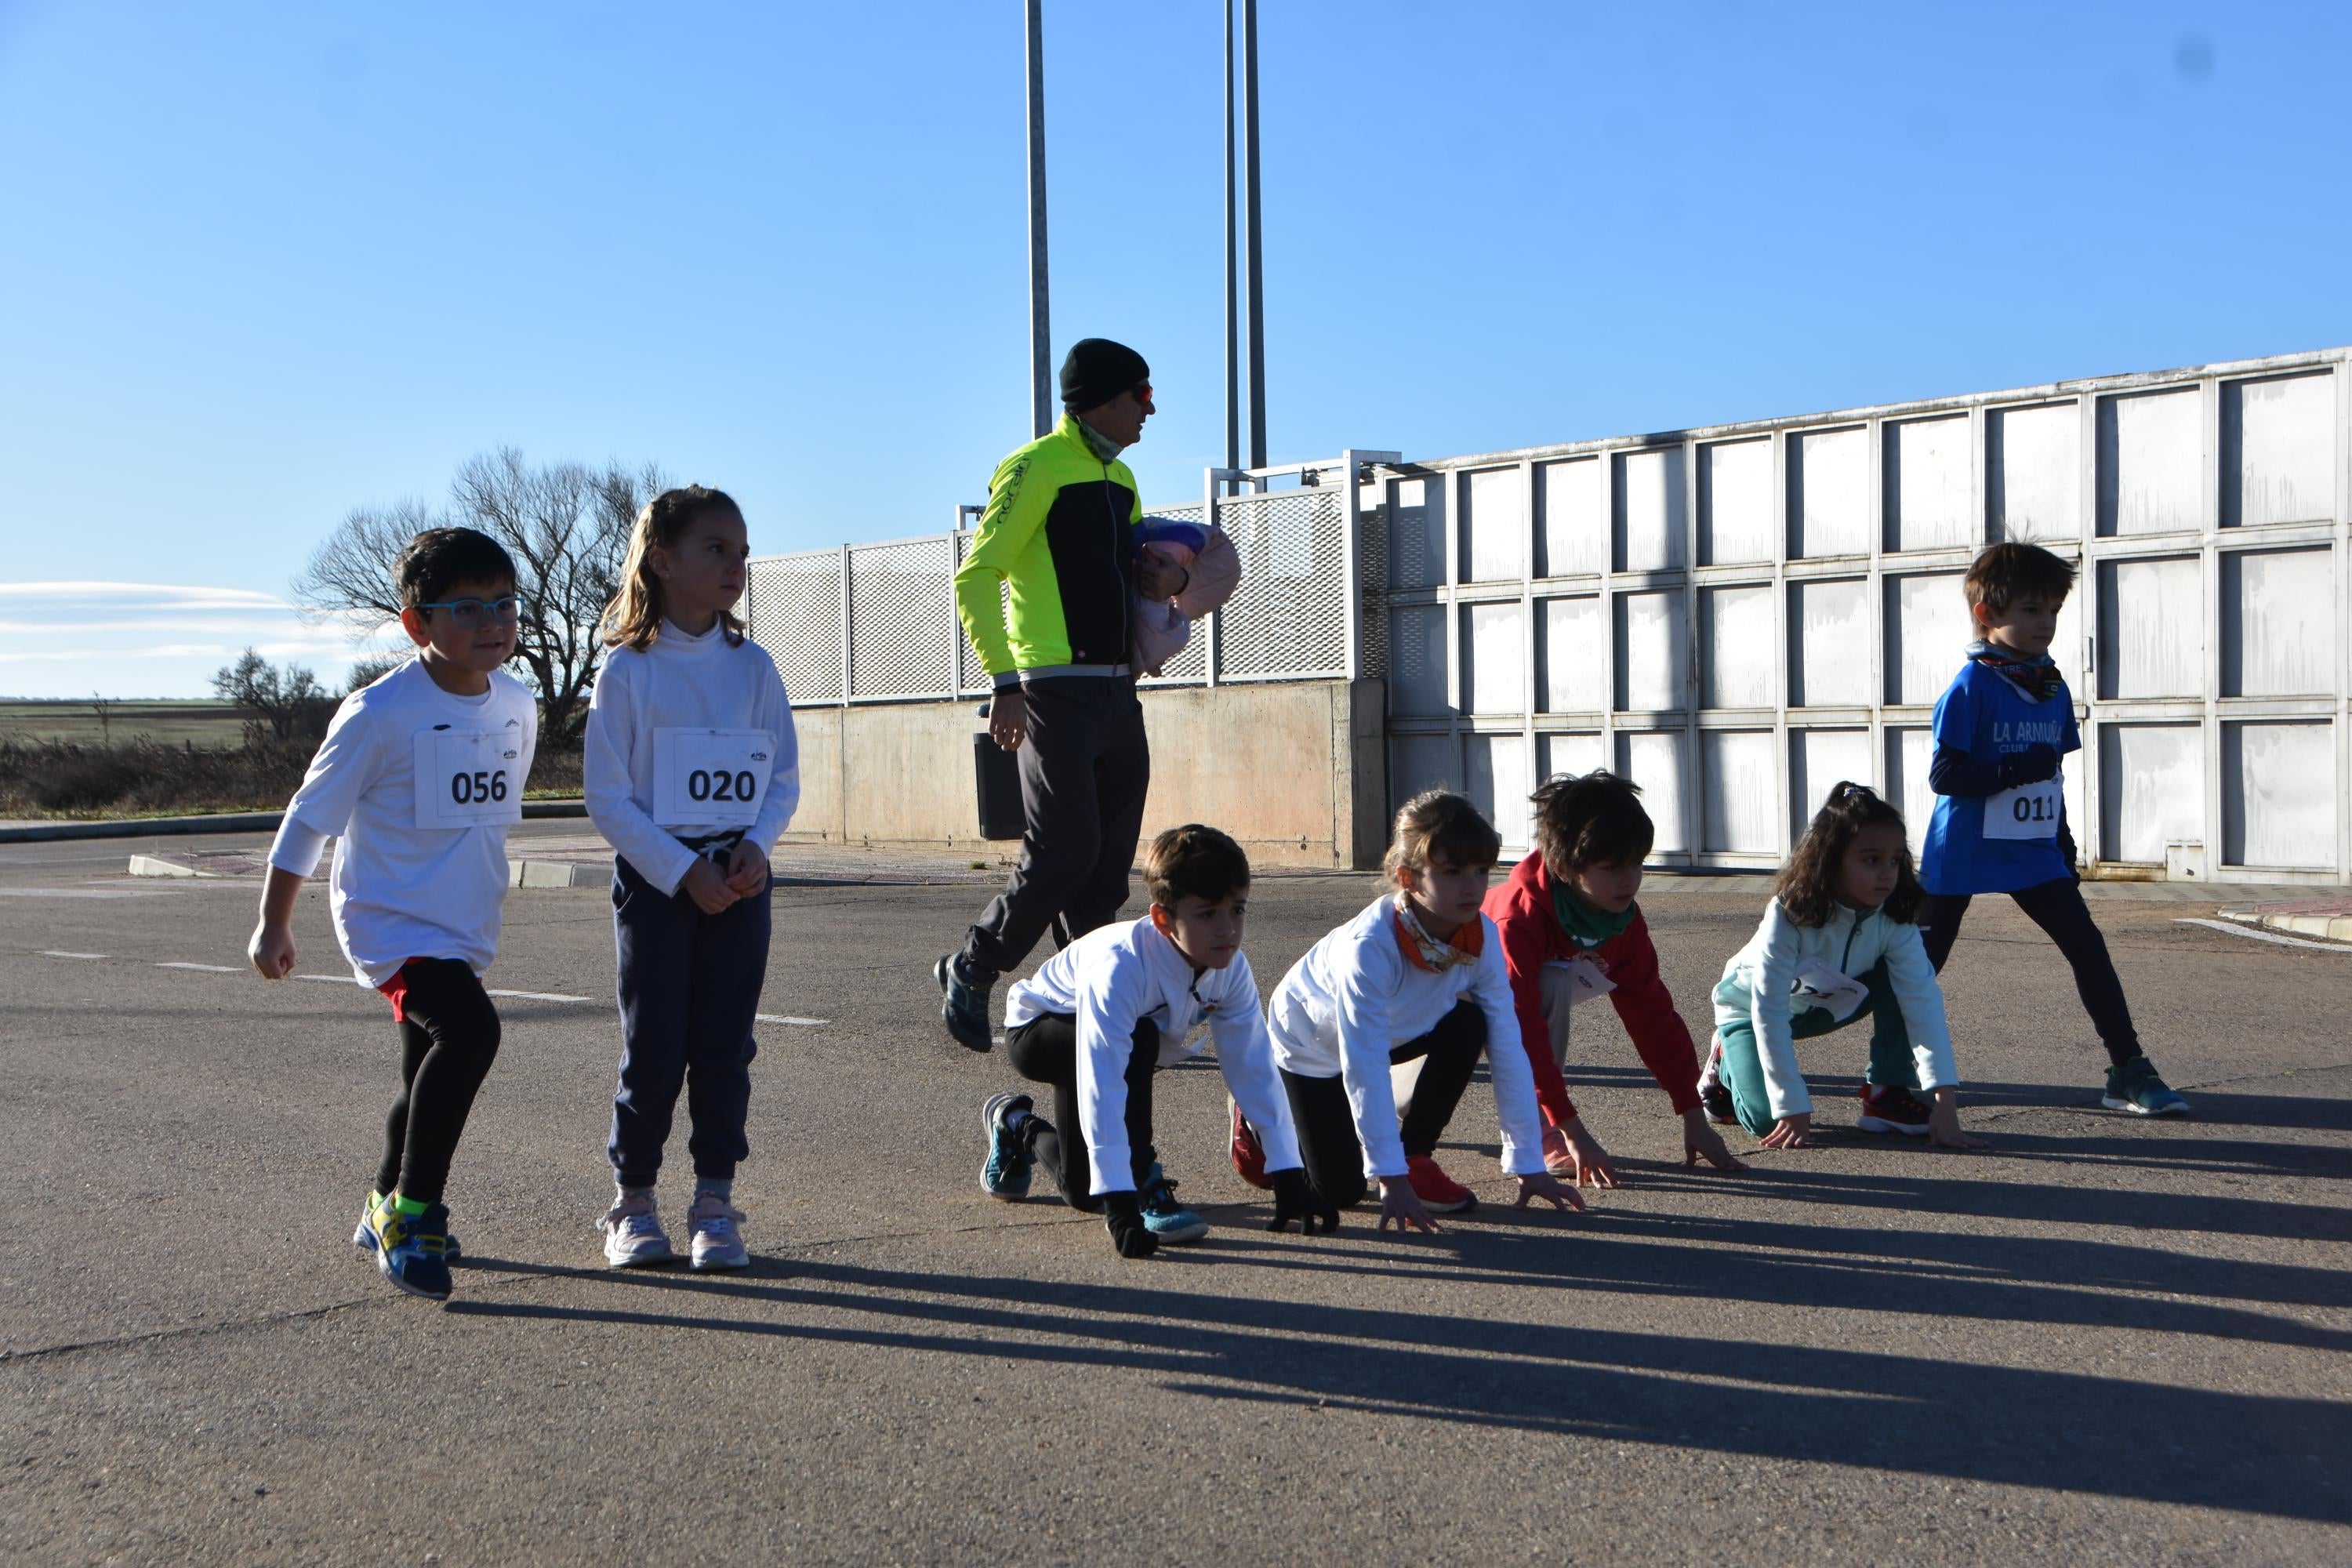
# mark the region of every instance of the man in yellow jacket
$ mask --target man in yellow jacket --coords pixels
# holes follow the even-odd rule
[[[998,467],[971,552],[954,580],[960,621],[994,684],[989,730],[1000,747],[1018,752],[1024,819],[1022,856],[1004,889],[969,930],[961,949],[935,964],[948,1031],[969,1049],[989,1051],[993,1040],[989,994],[1001,973],[1018,965],[1049,927],[1060,946],[1110,921],[1126,900],[1149,783],[1150,763],[1131,658],[1136,598],[1170,599],[1184,588],[1185,569],[1136,557],[1135,527],[1143,513],[1133,475],[1118,456],[1136,442],[1154,408],[1147,363],[1134,350],[1106,339],[1085,339],[1071,348],[1059,374],[1065,414],[1054,430],[1017,449]]]

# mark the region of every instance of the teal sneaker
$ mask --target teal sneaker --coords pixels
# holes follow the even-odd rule
[[[1166,1176],[1162,1165],[1154,1162],[1139,1193],[1146,1227],[1162,1243],[1182,1243],[1195,1241],[1207,1235],[1211,1227],[1203,1217],[1183,1206],[1174,1196],[1175,1181]]]
[[[352,1238],[353,1247],[373,1254],[379,1250],[381,1245],[373,1220],[374,1211],[383,1203],[383,1194],[372,1189],[364,1201],[362,1218]],[[453,1232],[445,1233],[445,1257],[452,1262],[461,1256],[460,1242]]]
[[[2189,1103],[2165,1083],[2145,1054],[2106,1069],[2106,1085],[2102,1102],[2105,1108],[2147,1116],[2185,1115],[2190,1110]]]
[[[1032,1163],[1024,1142],[1007,1125],[1013,1114],[1034,1115],[1034,1100],[1027,1094],[1001,1093],[991,1098],[983,1107],[983,1123],[991,1142],[981,1178],[982,1191],[1003,1201],[1017,1201],[1028,1195],[1032,1180]]]
[[[405,1293],[435,1300],[446,1300],[451,1292],[451,1280],[446,1258],[447,1209],[435,1204],[415,1216],[402,1216],[395,1205],[388,1202],[376,1210],[379,1247],[375,1255],[379,1270],[390,1283]]]

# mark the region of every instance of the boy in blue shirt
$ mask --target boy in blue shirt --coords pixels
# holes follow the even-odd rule
[[[2082,747],[2068,690],[2048,653],[2060,609],[2074,586],[2074,568],[2045,549],[2011,542],[1989,547],[1972,563],[1963,586],[1981,638],[1969,646],[1967,663],[1935,707],[1930,784],[1938,797],[1925,837],[1919,874],[1928,894],[1919,918],[1927,955],[1940,973],[1973,894],[2004,892],[2054,942],[2074,970],[2079,994],[2111,1058],[2103,1104],[2145,1115],[2182,1115],[2189,1109],[2143,1054],[2114,964],[2077,887],[2075,846],[2064,816],[2062,758]]]

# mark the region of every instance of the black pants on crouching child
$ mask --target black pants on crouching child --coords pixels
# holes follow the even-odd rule
[[[1093,1168],[1081,1118],[1077,1093],[1076,1021],[1073,1016],[1048,1013],[1008,1032],[1005,1042],[1012,1065],[1024,1079],[1053,1087],[1054,1111],[1051,1122],[1034,1115],[1021,1125],[1019,1135],[1032,1161],[1053,1174],[1066,1202],[1082,1212],[1100,1212],[1103,1199],[1092,1192]],[[1139,1191],[1157,1156],[1152,1142],[1152,1095],[1160,1047],[1160,1031],[1146,1019],[1136,1026],[1125,1074],[1127,1091],[1125,1118],[1135,1185]]]
[[[667,897],[617,857],[614,901],[624,1043],[607,1152],[618,1186],[645,1187],[655,1185],[681,1089],[688,1097],[691,1130],[688,1149],[698,1179],[730,1182],[748,1152],[749,1067],[757,1051],[753,1033],[769,951],[772,914],[767,888],[714,915],[704,913],[682,887]]]
[[[428,1205],[440,1203],[454,1154],[478,1091],[499,1047],[501,1026],[495,1005],[468,963],[459,960],[418,958],[404,965],[395,1009],[402,1047],[402,1089],[386,1119],[384,1150],[374,1181],[375,1190]]]
[[[1425,1058],[1409,1099],[1401,1109],[1401,1140],[1407,1157],[1431,1155],[1474,1074],[1488,1037],[1485,1014],[1467,1000],[1448,1013],[1429,1033],[1391,1049],[1391,1065]],[[1306,1077],[1283,1069],[1280,1074],[1290,1105],[1306,1173],[1316,1190],[1342,1209],[1363,1201],[1371,1188],[1364,1169],[1364,1150],[1356,1131],[1343,1077]]]
[[[2122,988],[2106,946],[2073,877],[2063,877],[2009,893],[2021,910],[2050,937],[2072,967],[2079,996],[2113,1062],[2118,1066],[2143,1053]],[[1918,921],[1929,960],[1939,973],[1944,967],[1970,903],[1970,895],[1927,895]]]

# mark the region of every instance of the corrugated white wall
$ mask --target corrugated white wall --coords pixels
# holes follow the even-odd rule
[[[1541,776],[1610,763],[1643,785],[1667,865],[1775,865],[1832,783],[1861,778],[1902,801],[1916,833],[1928,815],[1927,721],[1971,636],[1959,576],[1986,542],[2030,540],[2076,562],[2082,575],[2053,649],[2073,689],[2085,738],[2064,790],[2078,842],[2106,874],[2275,879],[2352,880],[2352,816],[2347,816],[2347,458],[2348,350],[1414,464],[1364,488],[1386,575],[1368,613],[1385,616],[1391,800],[1439,782],[1470,790],[1517,847],[1527,843],[1526,795]]]

